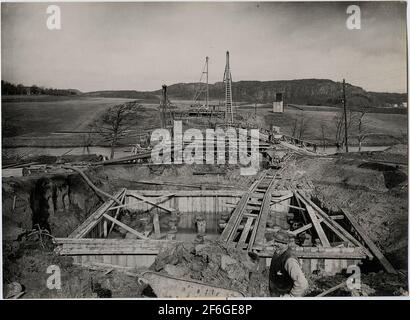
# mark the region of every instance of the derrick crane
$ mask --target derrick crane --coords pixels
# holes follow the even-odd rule
[[[232,99],[232,79],[229,62],[229,51],[227,51],[226,54],[226,63],[223,82],[224,82],[225,86],[225,121],[231,123],[233,122],[234,116],[233,118]]]
[[[173,114],[171,110],[171,103],[167,95],[167,86],[163,84],[162,89],[162,96],[159,108],[160,109],[160,113],[161,127],[163,128],[172,127],[173,125]]]
[[[208,73],[209,75],[208,69],[209,57],[206,57],[205,65],[204,66],[199,82],[199,86],[197,90],[195,90],[195,93],[193,99],[193,105],[195,106],[199,104],[199,108],[201,105],[200,101],[201,101],[203,97],[205,101],[205,107],[208,111],[209,103],[209,94]],[[205,83],[203,83],[203,78],[205,75]]]

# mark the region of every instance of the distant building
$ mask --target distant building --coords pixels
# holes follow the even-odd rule
[[[283,101],[283,93],[276,93],[275,97],[275,101],[273,103],[273,112],[276,113],[282,113],[284,112]]]
[[[275,134],[280,134],[280,128],[281,127],[277,126],[272,125],[271,128],[272,128],[272,132]]]

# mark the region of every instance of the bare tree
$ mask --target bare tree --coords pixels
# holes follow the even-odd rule
[[[294,119],[294,122],[292,132],[292,137],[295,138],[296,138],[297,129],[298,121],[297,119]]]
[[[323,148],[325,151],[326,147],[326,128],[327,128],[325,124],[322,123],[321,126],[322,142]]]
[[[111,148],[110,159],[114,159],[115,148],[121,140],[131,135],[130,129],[136,124],[137,120],[138,112],[141,106],[135,101],[127,102],[123,104],[110,107],[92,126],[93,130],[97,132],[101,136],[103,141],[109,142]]]
[[[357,127],[358,133],[357,131],[357,136],[359,147],[358,151],[360,152],[362,147],[362,143],[366,138],[368,135],[367,129],[366,126],[364,119],[366,112],[364,111],[360,113],[360,114],[357,121],[358,122]]]
[[[304,136],[305,131],[307,128],[307,122],[305,121],[305,117],[303,113],[303,111],[300,115],[300,119],[299,132],[298,139],[301,140],[303,139],[303,134]]]
[[[339,148],[341,145],[341,144],[344,120],[343,117],[343,112],[339,112],[335,115],[334,119],[335,125],[336,123],[335,140],[336,144]]]
[[[88,153],[86,154],[90,154],[90,146],[92,146],[93,142],[93,138],[91,133],[89,133],[83,136],[83,154]]]
[[[344,146],[345,139],[344,120],[344,112],[342,109],[334,116],[334,121],[336,125],[335,138],[336,144],[339,148]],[[349,110],[347,112],[347,128],[348,132],[355,120],[355,113]]]

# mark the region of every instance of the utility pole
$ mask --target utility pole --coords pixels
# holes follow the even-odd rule
[[[347,117],[346,104],[346,100],[345,83],[345,79],[343,79],[343,98],[344,114],[344,118],[345,136],[345,148],[347,154],[348,152],[348,139],[347,122]]]
[[[206,60],[206,108],[208,111],[209,101],[209,93],[208,76],[208,63],[209,59],[207,55]]]

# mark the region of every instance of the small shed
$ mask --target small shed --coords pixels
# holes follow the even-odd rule
[[[276,93],[275,97],[275,101],[273,103],[273,112],[276,113],[282,113],[284,112],[283,103],[283,94],[281,93]]]

